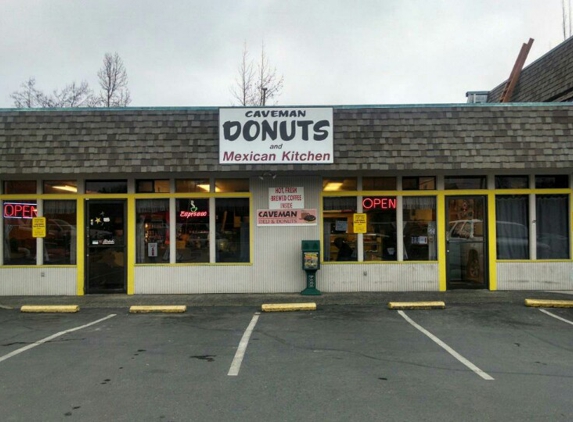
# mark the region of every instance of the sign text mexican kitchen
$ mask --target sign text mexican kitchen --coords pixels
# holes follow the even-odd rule
[[[267,107],[263,108],[221,108],[219,114],[219,164],[319,164],[333,163],[333,115],[332,108],[284,108]]]

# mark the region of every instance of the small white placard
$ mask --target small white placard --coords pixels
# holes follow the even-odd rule
[[[158,255],[158,247],[157,243],[148,243],[148,256],[151,257],[157,257]]]
[[[269,187],[269,209],[304,209],[304,187]]]

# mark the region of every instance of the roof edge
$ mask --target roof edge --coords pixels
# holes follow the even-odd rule
[[[330,108],[343,110],[356,109],[395,109],[418,108],[476,108],[474,107],[487,108],[530,107],[572,107],[573,103],[563,102],[564,103],[548,102],[510,102],[508,103],[440,103],[418,104],[378,104],[334,105],[291,105],[275,106],[255,107],[201,106],[146,107],[99,108],[0,108],[0,112],[15,112],[19,113],[52,112],[56,113],[61,112],[122,112],[145,111],[216,111],[223,108],[263,108],[267,109],[276,108]]]

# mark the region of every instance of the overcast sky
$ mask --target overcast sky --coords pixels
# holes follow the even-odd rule
[[[117,52],[122,57],[128,74],[133,106],[229,106],[234,102],[230,91],[238,74],[237,70],[245,41],[253,58],[259,54],[262,41],[271,63],[284,78],[284,90],[278,101],[279,105],[407,104],[462,103],[466,101],[465,92],[472,90],[490,90],[508,78],[522,44],[533,38],[534,42],[526,65],[543,55],[563,41],[562,0],[163,0],[0,0],[0,108],[14,106],[10,96],[28,77],[35,77],[39,88],[48,92],[72,82],[85,80],[97,89],[97,73],[106,52]]]

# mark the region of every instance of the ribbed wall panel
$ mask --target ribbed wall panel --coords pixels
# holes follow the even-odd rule
[[[137,267],[135,271],[135,294],[190,294],[213,293],[250,293],[258,291],[252,276],[253,266],[226,266],[153,266]]]
[[[295,226],[255,227],[255,270],[252,275],[260,292],[294,292],[304,290],[306,281],[305,274],[302,268],[301,240],[320,239],[320,227],[318,223],[304,227]],[[273,179],[266,177],[262,181],[258,178],[251,179],[254,192],[254,214],[259,209],[268,209],[268,188],[285,186],[292,187],[304,187],[304,208],[320,210],[320,196],[322,189],[321,177],[287,177]]]
[[[277,270],[275,275],[267,275],[268,279],[258,276],[255,266],[227,266],[205,267],[198,266],[156,267],[136,267],[135,294],[235,293],[270,292],[298,292],[305,288],[305,275],[301,269],[289,280],[284,280],[284,274],[288,274],[288,269]],[[385,264],[381,265],[353,264],[332,264],[323,266],[317,274],[317,288],[324,292],[402,291],[439,291],[438,264]],[[276,281],[281,279],[285,281],[281,285]]]
[[[317,277],[317,286],[319,290],[326,292],[350,292],[373,291],[439,291],[438,265],[434,263],[422,264],[399,263],[401,264],[351,264],[341,265],[335,264],[323,266]]]
[[[0,270],[0,296],[51,295],[76,295],[76,282],[77,272],[76,268],[53,268],[49,267],[27,268],[18,268],[2,267]]]
[[[530,263],[497,263],[497,286],[498,290],[573,290],[573,262],[532,262]]]

